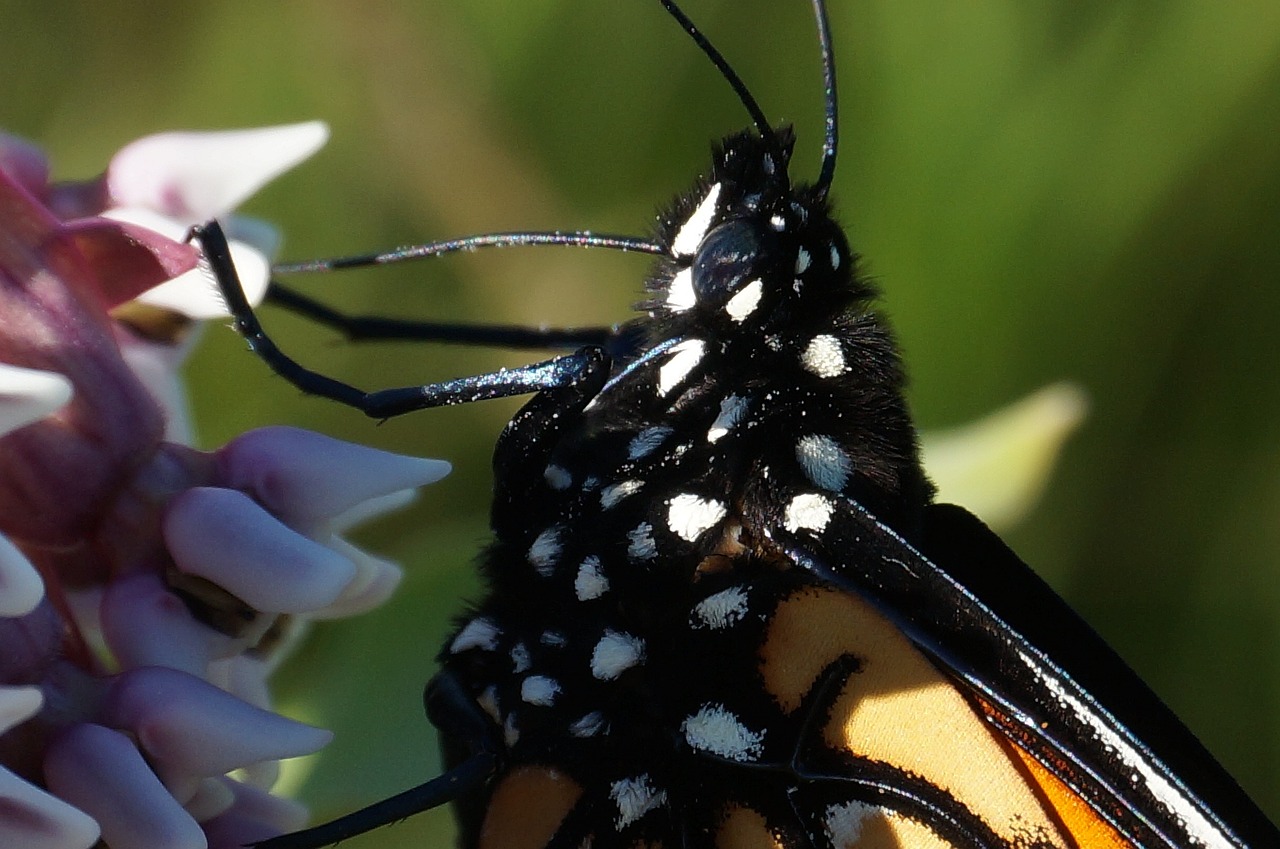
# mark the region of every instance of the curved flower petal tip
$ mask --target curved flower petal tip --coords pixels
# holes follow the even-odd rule
[[[336,600],[356,574],[356,566],[341,555],[293,531],[243,493],[227,489],[205,487],[188,490],[171,502],[163,520],[164,539],[179,569],[215,583],[261,611],[299,613],[328,606]]]
[[[0,363],[0,436],[11,431],[41,419],[67,403],[72,396],[72,384],[66,377],[57,373]]]
[[[50,790],[91,816],[100,827],[105,843],[114,849],[204,849],[206,842],[201,828],[169,793],[146,761],[124,734],[98,725],[82,724],[68,729],[50,744],[44,763],[46,781]]]
[[[79,219],[66,223],[63,228],[91,267],[98,270],[95,292],[105,309],[111,309],[130,300],[172,278],[196,268],[200,255],[198,248],[179,240],[182,234],[172,238],[160,231],[121,220],[97,217]]]
[[[306,430],[281,426],[256,429],[234,440],[219,451],[227,485],[250,492],[270,510],[293,521],[322,521],[337,517],[370,500],[438,481],[450,471],[450,465],[443,461],[408,457],[337,440]]]
[[[41,577],[29,560],[4,536],[0,534],[0,617],[20,617],[32,612],[44,596],[44,586]],[[0,723],[0,731],[5,726]]]
[[[380,606],[389,599],[403,578],[403,572],[397,564],[368,554],[340,537],[334,537],[329,542],[330,546],[343,554],[356,565],[357,575],[335,602],[327,607],[309,613],[311,619],[343,618],[363,613]]]
[[[41,149],[27,140],[0,131],[0,168],[33,195],[40,196],[45,191],[49,174],[48,160]]]
[[[1086,393],[1074,383],[1064,382],[1050,385],[974,423],[948,431],[925,433],[922,443],[926,469],[939,488],[939,499],[964,505],[997,530],[1009,528],[1026,515],[1042,494],[1067,438],[1079,427],[1088,410]]]
[[[322,122],[314,121],[274,127],[229,131],[164,133],[139,139],[117,152],[107,171],[107,185],[114,205],[145,207],[189,225],[220,216],[244,201],[269,181],[312,155],[328,140],[328,127]]]
[[[0,768],[0,793],[5,815],[0,817],[0,846],[28,849],[89,849],[97,844],[101,832],[94,819],[82,811],[20,779],[7,770]]]
[[[198,677],[161,667],[144,667],[124,673],[114,683],[103,715],[107,724],[132,731],[142,749],[155,760],[184,773],[210,778],[262,761],[311,754],[326,745],[332,738],[331,732],[288,719],[246,703]]]

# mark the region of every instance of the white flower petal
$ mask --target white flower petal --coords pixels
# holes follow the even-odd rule
[[[0,734],[29,718],[39,711],[43,703],[43,696],[39,687],[31,686],[0,686]]]
[[[327,545],[345,556],[355,564],[357,569],[356,576],[335,602],[324,608],[307,613],[310,619],[331,619],[357,615],[376,608],[388,600],[402,580],[403,572],[397,564],[371,555],[336,535],[328,541]]]
[[[328,128],[323,122],[314,121],[282,126],[227,131],[162,133],[136,140],[115,154],[107,171],[110,196],[116,205],[145,207],[190,226],[229,212],[267,183],[312,155],[328,140]]]
[[[57,373],[0,363],[0,435],[36,421],[56,410],[70,400],[72,393],[72,385],[68,379]]]
[[[0,796],[6,807],[7,815],[0,818],[0,846],[28,849],[89,849],[97,843],[100,833],[97,823],[88,815],[57,798],[36,788],[7,770],[0,767]]]
[[[15,617],[24,616],[33,610],[44,596],[44,586],[42,580],[34,567],[16,546],[0,534],[0,617]]]

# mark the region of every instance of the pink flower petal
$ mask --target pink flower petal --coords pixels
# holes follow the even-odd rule
[[[48,161],[42,150],[36,145],[19,137],[0,132],[0,169],[33,195],[39,198],[47,188],[49,173]]]
[[[239,643],[203,625],[193,618],[184,603],[167,588],[159,577],[151,572],[109,582],[101,604],[102,630],[105,640],[121,667],[127,669],[145,666],[162,666],[202,677],[214,657],[222,657],[241,647]]]
[[[274,127],[214,132],[173,132],[145,137],[126,146],[114,156],[108,169],[108,183],[112,199],[117,206],[143,206],[189,226],[228,213],[270,181],[315,153],[327,141],[328,128],[319,121]]]
[[[82,724],[67,729],[48,748],[44,765],[46,782],[51,791],[92,816],[101,828],[103,839],[113,849],[206,849],[205,836],[196,821],[179,806],[125,735],[98,725]]]
[[[44,596],[44,584],[37,571],[22,553],[4,536],[0,534],[0,617],[18,617],[27,615],[34,610]]]
[[[112,726],[131,730],[143,750],[168,766],[199,776],[215,776],[258,762],[315,753],[332,739],[332,732],[309,726],[252,706],[201,679],[163,667],[147,667],[126,672],[117,678],[104,705],[103,720]]]
[[[88,815],[63,801],[33,786],[5,769],[0,768],[0,846],[28,849],[89,849],[96,844],[100,833],[97,823]]]
[[[67,223],[64,228],[79,251],[97,273],[98,283],[95,293],[104,309],[111,309],[130,300],[176,276],[195,268],[200,258],[198,247],[168,237],[149,228],[99,217],[74,220]]]
[[[298,830],[306,825],[308,818],[306,808],[294,801],[271,795],[254,787],[241,783],[222,779],[235,795],[236,801],[229,810],[204,824],[209,843],[209,849],[239,849],[270,837]]]
[[[332,604],[355,574],[355,566],[338,554],[288,528],[242,492],[226,489],[205,487],[188,490],[171,502],[163,520],[163,533],[170,552],[181,571],[201,576],[219,585],[261,611],[298,613]]]
[[[61,374],[0,363],[0,434],[4,434],[41,419],[64,405],[72,396],[72,383]]]
[[[311,431],[283,426],[260,428],[236,438],[219,451],[226,485],[252,493],[267,509],[293,523],[305,525],[338,516],[368,500],[438,481],[451,469],[445,461],[408,457],[337,440]]]

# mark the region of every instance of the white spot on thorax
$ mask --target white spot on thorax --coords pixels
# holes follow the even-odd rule
[[[570,724],[569,731],[575,737],[583,738],[595,736],[608,730],[607,723],[602,712],[598,711],[592,711]]]
[[[716,211],[716,206],[721,189],[721,183],[716,183],[710,189],[705,197],[677,232],[671,247],[673,254],[677,256],[688,256],[694,254],[710,226]]]
[[[718,415],[707,432],[707,441],[715,442],[727,434],[741,419],[748,407],[748,402],[747,398],[735,395],[728,395],[721,403]]]
[[[847,483],[852,471],[852,461],[847,453],[832,437],[817,434],[803,436],[797,441],[795,449],[796,457],[806,476],[815,486],[831,491],[841,491]]]
[[[635,528],[628,532],[628,556],[634,560],[648,560],[656,556],[657,552],[656,545],[652,536],[653,527],[648,523],[642,523]]]
[[[631,441],[628,447],[628,459],[634,460],[642,458],[660,446],[662,442],[674,432],[671,427],[663,426],[656,426],[647,428],[639,432]]]
[[[659,369],[658,394],[664,396],[670,393],[700,362],[705,350],[705,341],[697,339],[688,339],[672,347],[668,359]]]
[[[523,679],[521,686],[521,698],[527,703],[540,706],[552,706],[561,690],[560,684],[548,676],[534,675]]]
[[[786,226],[786,219],[781,214],[775,214],[770,217],[770,226],[776,231],[781,232],[785,230]]]
[[[510,649],[510,656],[512,661],[514,673],[519,674],[529,670],[532,666],[532,662],[529,650],[524,642],[518,642]]]
[[[816,493],[805,493],[794,497],[788,505],[784,514],[784,524],[788,531],[795,532],[802,529],[818,532],[824,531],[834,512],[834,504],[823,495]]]
[[[567,642],[566,636],[562,633],[557,631],[547,630],[542,633],[539,638],[539,642],[544,645],[555,648],[563,647]]]
[[[681,730],[688,744],[693,748],[740,762],[751,762],[759,759],[763,749],[764,731],[753,731],[747,728],[737,716],[719,704],[704,704],[696,713],[687,717],[682,724]]]
[[[645,644],[642,639],[627,633],[607,629],[594,648],[591,660],[591,670],[594,677],[600,680],[613,680],[629,668],[643,663],[645,656]]]
[[[562,467],[555,465],[548,465],[544,471],[544,480],[552,489],[560,491],[566,490],[572,484],[572,478],[570,473]]]
[[[674,312],[683,312],[693,307],[697,301],[692,281],[692,267],[687,267],[677,272],[673,277],[668,287],[667,296],[665,303],[668,308]]]
[[[598,598],[608,590],[609,582],[601,571],[601,563],[598,557],[592,555],[585,558],[580,565],[574,583],[576,597],[581,601],[585,601]]]
[[[693,615],[692,624],[695,628],[705,627],[715,629],[721,629],[729,627],[744,619],[749,609],[747,592],[744,588],[735,586],[718,592],[705,598],[692,608]]]
[[[694,494],[684,493],[669,500],[668,523],[670,530],[687,541],[692,541],[723,519],[727,512],[727,508],[722,502],[712,499],[706,499]]]
[[[666,803],[667,796],[665,791],[657,791],[652,784],[648,773],[636,777],[618,780],[610,786],[610,797],[616,805],[618,810],[615,826],[619,830],[635,822],[650,811]]]
[[[830,334],[824,334],[813,337],[801,355],[801,363],[806,370],[820,377],[827,378],[840,376],[848,370],[839,340]]]
[[[450,652],[455,654],[474,648],[479,648],[490,651],[496,648],[501,630],[493,621],[485,617],[477,617],[466,624],[454,639],[450,647]]]
[[[739,323],[745,320],[757,307],[762,297],[763,289],[763,282],[759,279],[755,279],[746,285],[725,304],[725,310],[732,320]]]
[[[812,259],[808,250],[802,247],[798,251],[795,266],[795,274],[802,274],[810,267]]]
[[[602,508],[607,510],[613,507],[623,499],[639,490],[643,485],[642,481],[636,480],[628,480],[604,487],[599,495]]]
[[[832,244],[830,250],[830,260],[832,269],[835,270],[839,269],[842,261],[839,248],[834,244]]]
[[[560,538],[563,528],[559,526],[554,526],[545,530],[536,537],[527,554],[527,559],[538,574],[544,577],[548,577],[553,573],[562,549]]]

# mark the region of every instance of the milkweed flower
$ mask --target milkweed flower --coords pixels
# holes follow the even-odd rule
[[[224,213],[263,180],[315,149],[316,129],[244,135],[152,137],[125,148],[97,181],[53,185],[39,150],[11,137],[0,138],[0,845],[42,849],[86,849],[100,840],[111,849],[195,849],[236,846],[298,827],[304,816],[297,804],[269,795],[276,760],[312,752],[327,743],[329,733],[272,713],[266,680],[302,620],[360,612],[385,600],[399,578],[397,567],[354,548],[340,536],[352,519],[404,502],[415,488],[443,477],[448,465],[366,449],[294,428],[263,428],[208,453],[186,445],[175,368],[181,356],[172,336],[140,337],[157,304],[196,319],[215,314],[203,276],[191,277],[199,253],[179,238],[191,220]],[[221,141],[236,151],[254,147],[252,179],[223,180],[206,172],[236,160],[207,149]],[[267,270],[261,241],[244,241],[238,250],[262,252],[262,287]],[[199,151],[194,177],[181,151]],[[147,292],[164,296],[147,307],[136,306]]]

